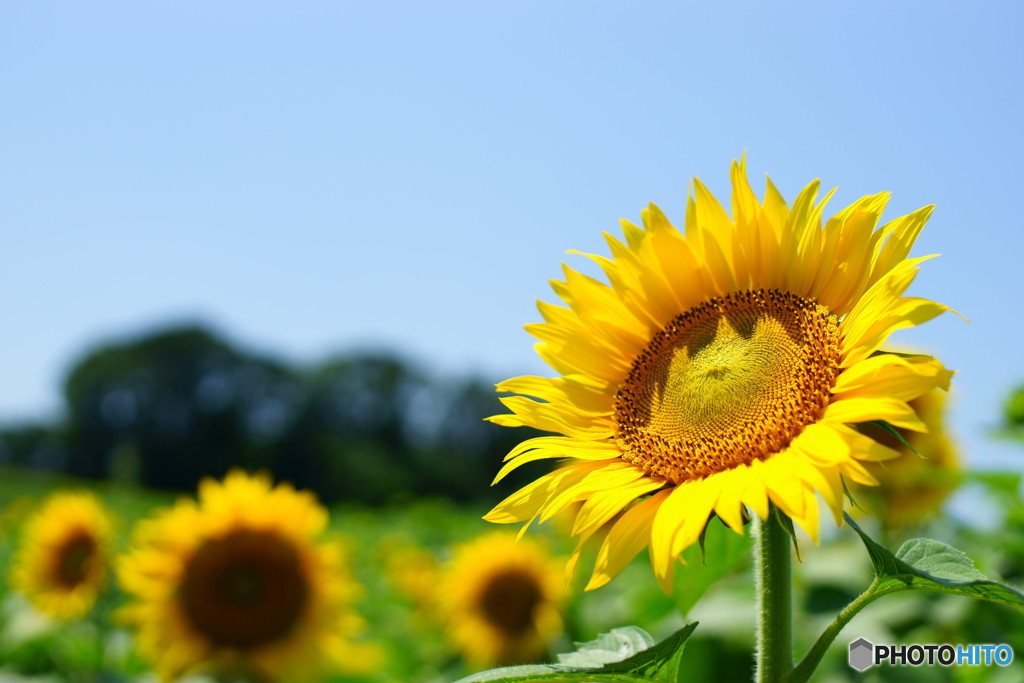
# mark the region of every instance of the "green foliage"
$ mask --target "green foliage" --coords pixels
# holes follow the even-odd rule
[[[706,529],[700,546],[690,546],[680,555],[684,564],[677,565],[672,596],[680,613],[686,615],[713,584],[749,558],[753,541],[750,535],[738,535],[723,524],[711,519]]]
[[[867,423],[867,424],[876,426],[893,438],[910,452],[919,457],[923,457],[910,443],[900,431],[888,422],[882,420],[878,420]]]
[[[846,521],[859,535],[870,555],[876,578],[870,592],[880,594],[909,589],[927,590],[976,598],[1020,608],[1024,606],[1024,595],[1016,589],[985,577],[962,551],[936,540],[920,538],[910,540],[904,543],[895,555],[871,539],[847,514]]]
[[[1024,386],[1018,386],[1005,401],[1004,410],[1004,418],[1005,424],[1009,429],[1016,430],[1024,429]]]
[[[594,640],[580,644],[574,652],[558,654],[559,664],[578,669],[598,668],[607,664],[618,662],[651,648],[656,642],[644,629],[634,626],[616,628],[609,632],[600,635]]]
[[[653,639],[644,631],[636,627],[618,628],[590,642],[581,644],[574,653],[559,656],[560,665],[532,665],[508,667],[483,672],[461,679],[459,683],[476,683],[491,682],[514,683],[533,681],[545,681],[550,683],[594,681],[623,682],[650,682],[673,683],[678,680],[679,667],[686,642],[697,626],[696,622],[687,625],[662,642],[652,646]]]

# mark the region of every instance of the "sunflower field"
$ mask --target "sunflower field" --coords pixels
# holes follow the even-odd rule
[[[937,357],[895,344],[889,336],[954,310],[905,292],[930,257],[908,257],[932,207],[883,220],[888,194],[868,195],[829,216],[815,180],[788,203],[770,181],[761,197],[750,187],[742,158],[732,165],[730,212],[696,179],[681,229],[652,204],[618,236],[605,234],[610,256],[592,255],[605,280],[569,268],[552,286],[562,305],[539,302],[541,322],[526,325],[553,377],[519,376],[496,385],[500,400],[469,379],[452,389],[381,355],[342,359],[300,372],[268,359],[244,356],[201,330],[172,331],[94,353],[69,372],[66,424],[3,435],[8,463],[0,473],[0,556],[7,579],[0,594],[0,681],[216,680],[221,681],[684,681],[1023,680],[1024,662],[1014,658],[1024,639],[1024,516],[1020,473],[966,470],[947,426],[947,394],[956,374]],[[1010,397],[995,437],[1019,442],[1024,422],[1020,393]],[[986,508],[987,526],[967,523],[943,510],[953,493]]]
[[[445,681],[467,676],[482,667],[502,665],[501,647],[518,648],[524,644],[501,630],[522,618],[522,604],[489,627],[455,619],[443,602],[453,597],[452,582],[471,588],[504,558],[493,551],[496,543],[511,543],[514,536],[497,538],[479,521],[483,509],[426,499],[409,505],[380,508],[339,505],[331,508],[327,534],[339,540],[351,562],[344,572],[360,586],[349,605],[361,622],[355,642],[364,648],[361,660],[369,664],[364,671],[323,673],[316,680],[347,681]],[[642,557],[625,566],[617,589],[585,592],[579,576],[566,587],[562,563],[572,551],[566,523],[558,522],[538,540],[548,558],[557,587],[544,607],[549,619],[540,648],[521,661],[556,661],[589,642],[629,624],[643,630],[652,641],[666,639],[689,622],[700,622],[685,648],[676,680],[746,679],[753,665],[752,641],[755,597],[748,538],[736,536],[717,523],[708,529],[703,557],[698,547],[684,551],[671,598],[662,592]],[[4,582],[0,628],[0,681],[153,681],[154,661],[143,654],[129,625],[116,615],[130,597],[109,575],[89,611],[71,620],[49,616],[11,582]],[[1015,610],[957,597],[926,593],[906,595],[863,612],[848,630],[875,642],[1019,642],[1024,633],[1024,618]],[[918,521],[899,530],[884,531],[866,513],[860,523],[887,535],[890,545],[925,530],[968,552],[985,574],[1020,584],[1024,578],[1024,507],[1019,500],[1020,475],[1005,473],[973,473],[960,478],[960,486],[999,503],[999,527],[984,532],[947,520]],[[28,519],[47,497],[58,492],[91,490],[109,513],[113,531],[111,551],[124,552],[132,526],[153,510],[173,505],[177,496],[6,467],[0,487],[3,509],[2,567],[10,571]],[[856,597],[871,574],[871,562],[860,541],[847,533],[830,533],[818,548],[803,538],[794,599],[798,642],[811,643],[834,613]],[[820,681],[862,680],[848,667],[844,633],[821,665]],[[1004,669],[946,672],[947,680],[1015,681],[1024,671],[1017,662]],[[908,669],[878,668],[873,680],[908,681]],[[474,553],[481,572],[452,564],[458,556]],[[462,605],[463,619],[486,619],[486,611]],[[937,680],[931,671],[911,680]],[[207,676],[191,675],[189,681],[211,680]],[[628,638],[615,647],[630,647]]]

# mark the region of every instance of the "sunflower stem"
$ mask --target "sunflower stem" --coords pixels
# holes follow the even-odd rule
[[[754,561],[758,611],[757,634],[756,671],[755,680],[759,683],[778,683],[784,680],[792,667],[792,587],[791,583],[792,561],[791,540],[779,517],[783,514],[773,506],[766,520],[755,519],[755,538]]]
[[[866,591],[851,602],[828,626],[805,656],[792,671],[787,679],[787,683],[804,683],[809,680],[831,644],[847,624],[865,607],[879,597],[887,594],[909,589],[910,585],[900,585],[884,590],[877,590],[878,580],[877,577]]]

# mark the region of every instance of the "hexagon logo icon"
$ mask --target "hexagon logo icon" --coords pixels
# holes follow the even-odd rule
[[[863,638],[860,638],[850,643],[848,661],[850,666],[860,672],[862,672],[873,665],[873,644]]]

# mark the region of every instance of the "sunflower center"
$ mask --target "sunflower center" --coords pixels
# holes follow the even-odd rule
[[[95,539],[87,531],[80,530],[74,534],[68,537],[55,555],[54,576],[59,584],[69,589],[77,586],[86,580],[97,546]]]
[[[807,425],[819,419],[826,406],[839,369],[841,346],[837,319],[824,306],[782,290],[754,290],[715,297],[675,317],[656,334],[636,360],[615,398],[616,438],[625,460],[675,483],[702,478],[782,451]]]
[[[480,599],[480,608],[489,623],[510,636],[519,636],[534,627],[534,610],[544,597],[540,587],[534,578],[518,571],[507,571],[494,575],[484,589]]]
[[[278,535],[270,532],[241,530],[207,542],[197,550],[187,565],[181,589],[181,598],[185,614],[192,625],[216,645],[244,649],[252,648],[286,637],[298,622],[308,597],[309,583],[300,558],[293,545]]]

